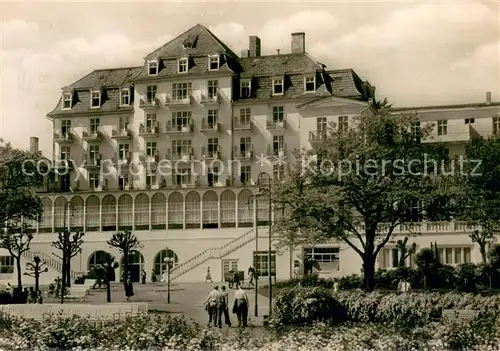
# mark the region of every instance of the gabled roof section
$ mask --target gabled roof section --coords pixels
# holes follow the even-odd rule
[[[207,55],[211,53],[225,53],[235,58],[239,57],[233,52],[218,38],[207,28],[200,24],[198,24],[181,34],[164,45],[146,56],[144,59],[148,60],[171,57],[177,57],[185,55]]]
[[[354,70],[350,69],[343,69],[341,70],[334,70],[326,71],[326,75],[327,74],[333,79],[332,84],[332,95],[340,97],[350,98],[363,100],[367,100],[373,96],[373,88],[365,82],[356,74]]]
[[[311,73],[322,69],[323,66],[311,58],[306,52],[302,54],[287,54],[271,55],[254,57],[240,58],[239,62],[244,72],[241,76],[276,76],[282,74],[290,74]]]
[[[139,73],[142,67],[127,67],[123,68],[102,69],[95,70],[77,81],[63,88],[64,91],[102,88],[113,87],[117,88],[123,86],[130,84],[132,79]]]

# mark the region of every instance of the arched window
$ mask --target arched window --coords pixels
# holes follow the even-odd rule
[[[178,192],[174,192],[169,196],[168,205],[168,229],[183,229],[184,217],[184,204],[182,195]]]
[[[254,200],[251,192],[245,189],[239,193],[238,198],[238,227],[252,227],[254,222]]]
[[[107,253],[107,252],[100,250],[92,253],[89,257],[88,261],[87,270],[89,271],[96,266],[104,264]]]
[[[116,208],[116,198],[112,195],[106,195],[102,201],[102,231],[116,231],[116,221],[117,217]]]
[[[149,205],[150,203],[148,195],[142,193],[137,195],[135,199],[134,210],[135,214],[135,230],[149,230],[149,222],[150,210]]]
[[[138,282],[143,271],[145,266],[144,257],[140,252],[136,250],[131,250],[128,257],[129,271],[133,282]],[[121,262],[121,267],[120,276],[123,280],[124,264],[124,257],[122,257]]]
[[[233,191],[229,190],[225,190],[221,195],[220,200],[221,222],[221,228],[236,227],[236,196]]]
[[[152,197],[151,204],[151,215],[152,229],[166,229],[166,196],[162,193],[157,193]]]
[[[66,207],[67,200],[63,197],[58,197],[55,202],[54,215],[54,222],[55,232],[59,232],[65,229],[64,227],[68,225],[68,223],[66,223],[65,219],[67,219],[69,208],[67,210]]]
[[[203,197],[203,228],[218,228],[218,224],[219,220],[218,215],[218,199],[217,194],[213,191],[207,191]]]
[[[133,202],[132,197],[128,194],[124,194],[119,197],[118,203],[118,226],[119,230],[132,230],[133,214]]]
[[[201,227],[201,200],[200,196],[198,192],[192,191],[187,194],[185,202],[186,202],[185,208],[186,214],[185,213],[186,219],[186,229],[199,228]]]
[[[177,254],[173,251],[169,249],[165,249],[159,252],[158,252],[155,258],[154,272],[158,275],[162,275],[166,270],[167,269],[167,265],[165,261],[166,258],[172,258],[174,263],[173,267],[174,266],[178,264],[178,258]]]
[[[98,196],[92,195],[86,199],[86,216],[85,221],[86,231],[100,231],[100,202]]]
[[[70,221],[70,226],[73,231],[83,231],[84,229],[84,203],[82,197],[78,196],[76,196],[71,199],[72,209],[73,207],[72,214],[69,219]]]
[[[39,225],[39,232],[43,233],[46,232],[52,232],[53,219],[52,214],[52,202],[50,198],[42,198],[42,205],[43,211]]]

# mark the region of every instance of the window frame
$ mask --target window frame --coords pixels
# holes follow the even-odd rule
[[[212,54],[208,55],[208,70],[211,71],[216,71],[220,69],[220,55],[216,54]],[[212,62],[217,62],[217,68],[212,68]],[[216,59],[216,61],[211,61],[214,59]]]
[[[240,98],[250,98],[251,96],[251,80],[249,79],[245,79],[240,81]],[[245,89],[248,88],[248,93],[247,95],[243,95],[243,89]],[[248,87],[242,85],[244,85],[245,84],[248,83]]]
[[[305,76],[304,79],[304,92],[315,92],[316,90],[316,77],[314,76]],[[313,88],[312,90],[308,90],[307,88],[307,84],[310,83],[308,84],[312,83],[307,81],[309,80],[307,79],[312,79]]]
[[[63,93],[62,96],[62,110],[71,110],[72,108],[72,100],[73,94],[71,93]],[[69,107],[65,107],[66,100],[67,101],[69,101]],[[69,96],[69,99],[66,99],[66,96]]]
[[[189,70],[189,58],[185,57],[184,57],[177,59],[177,73],[181,74],[183,73],[187,73]],[[182,72],[181,67],[183,67],[185,66],[185,70],[183,71]],[[184,64],[185,62],[185,65]]]
[[[91,105],[90,108],[99,108],[101,107],[102,97],[102,92],[99,90],[94,90],[92,91],[91,92],[91,97],[90,101]],[[98,106],[94,105],[94,100],[97,98],[94,98],[94,94],[98,94]]]
[[[122,88],[120,92],[120,106],[130,106],[131,102],[131,98],[130,94],[131,94],[130,88]],[[125,97],[127,99],[127,103],[124,103],[123,101]],[[126,92],[126,95],[123,94]]]
[[[438,120],[437,123],[437,132],[438,136],[444,136],[448,135],[448,124],[448,120]]]
[[[159,71],[159,61],[157,60],[151,60],[147,62],[148,68],[148,76],[157,76]],[[155,65],[155,73],[151,74],[152,65]]]
[[[275,96],[280,96],[284,95],[284,77],[280,78],[273,78],[272,81],[273,84],[272,89],[272,95]],[[281,86],[281,92],[277,93],[276,90],[276,86]],[[281,81],[281,84],[277,84],[277,83]]]

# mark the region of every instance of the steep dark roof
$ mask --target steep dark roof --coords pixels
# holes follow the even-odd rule
[[[200,24],[198,24],[184,32],[161,47],[146,56],[145,60],[157,59],[158,58],[177,57],[187,55],[193,56],[200,55],[206,55],[210,53],[226,53],[235,58],[239,57],[232,51],[206,27]],[[184,48],[184,41],[188,41],[192,44],[192,48]]]
[[[100,69],[95,70],[77,81],[63,88],[64,91],[87,89],[95,89],[111,87],[119,87],[131,84],[131,80],[139,73],[142,67],[127,67],[123,68]]]
[[[302,54],[287,54],[273,55],[254,57],[240,58],[239,62],[245,75],[252,76],[270,76],[288,73],[289,74],[311,73],[322,69],[322,65],[315,61],[306,53]]]
[[[351,98],[360,98],[366,100],[373,96],[373,92],[371,88],[364,82],[361,79],[352,69],[343,69],[341,70],[331,70],[324,72],[327,74],[333,79],[332,84],[332,95],[340,97]]]

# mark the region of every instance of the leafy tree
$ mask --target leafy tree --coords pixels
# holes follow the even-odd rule
[[[43,267],[47,264],[41,260],[39,256],[35,256],[33,259],[33,263],[29,262],[28,262],[27,266],[27,270],[28,271],[23,274],[32,277],[35,279],[35,291],[39,292],[39,279],[41,274],[48,271],[48,267]]]
[[[412,222],[421,220],[426,212],[423,206],[415,206],[421,203],[430,203],[432,199],[445,195],[436,180],[442,177],[439,166],[443,160],[442,146],[420,142],[432,129],[431,125],[421,127],[416,118],[411,115],[391,116],[383,107],[375,116],[363,115],[351,121],[347,130],[332,124],[321,141],[312,145],[312,150],[305,150],[295,156],[305,161],[291,172],[290,181],[273,191],[274,202],[285,209],[283,218],[276,223],[276,230],[282,238],[282,245],[311,245],[333,241],[343,241],[361,257],[365,289],[371,292],[375,287],[375,263],[378,253],[393,236],[396,229],[402,224],[411,229],[415,228]]]
[[[72,237],[71,234],[66,228],[63,232],[58,233],[58,238],[56,241],[52,242],[52,246],[61,251],[61,255],[56,257],[61,258],[62,264],[62,275],[64,278],[64,285],[70,288],[71,284],[71,259],[81,252],[81,248],[83,244],[83,240],[84,232],[75,232]]]
[[[28,224],[19,222],[17,223],[12,220],[10,220],[8,225],[0,232],[0,247],[7,249],[16,262],[18,284],[17,285],[18,291],[22,290],[22,269],[21,261],[24,253],[29,250],[31,242],[33,238],[33,234],[29,231],[30,227]]]
[[[117,248],[123,254],[124,266],[123,279],[124,287],[126,286],[126,282],[129,270],[129,255],[131,251],[137,248],[140,244],[136,236],[130,231],[126,231],[122,232],[118,232],[113,234],[112,238],[106,243],[111,247]]]
[[[416,243],[413,243],[408,249],[407,245],[408,241],[408,237],[406,237],[402,240],[398,240],[396,244],[396,246],[400,254],[399,257],[399,262],[398,266],[400,267],[404,267],[405,265],[406,259],[416,252]]]

